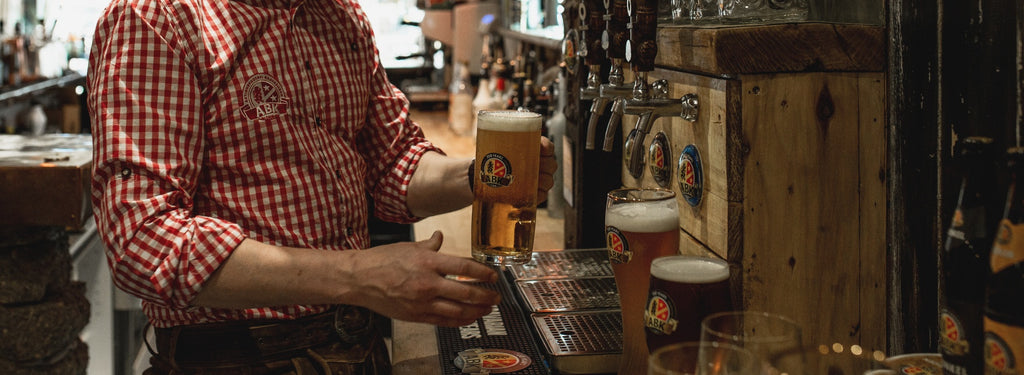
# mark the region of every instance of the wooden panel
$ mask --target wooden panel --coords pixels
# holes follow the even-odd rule
[[[38,137],[28,137],[3,134],[0,138],[0,225],[64,226],[76,230],[81,228],[91,211],[89,188],[91,161],[91,139],[89,135],[53,135]]]
[[[816,71],[854,71],[883,72],[886,64],[886,42],[884,28],[870,25],[817,23],[785,24],[749,26],[719,26],[705,27],[683,26],[665,26],[658,29],[659,52],[655,62],[658,66],[679,70],[700,72],[717,75],[752,73],[803,72]]]
[[[860,314],[862,327],[875,330],[860,335],[860,342],[863,347],[885,351],[887,347],[887,338],[882,324],[888,320],[886,311],[888,283],[886,267],[888,257],[887,250],[887,234],[888,201],[887,136],[887,123],[885,118],[886,102],[884,95],[878,94],[885,92],[886,84],[882,74],[862,74],[858,80],[860,97],[859,137],[860,175],[860,204],[859,211],[860,237],[860,281]]]
[[[735,141],[739,132],[739,103],[738,98],[739,82],[667,70],[657,69],[650,75],[650,80],[665,79],[670,82],[670,97],[677,98],[689,93],[697,94],[700,101],[700,110],[697,121],[693,124],[678,117],[666,117],[656,120],[644,144],[645,151],[656,133],[665,132],[672,149],[671,164],[673,171],[669,187],[676,192],[680,211],[680,227],[697,241],[723,258],[727,256],[729,247],[739,243],[730,241],[741,237],[741,218],[737,215],[741,210],[730,210],[730,203],[741,200],[742,177],[738,161],[740,149]],[[704,188],[702,202],[695,207],[686,202],[681,193],[679,182],[678,159],[685,147],[692,144],[698,148],[702,161],[704,177]],[[640,179],[633,178],[625,168],[621,175],[625,186],[659,187],[646,167]],[[623,119],[623,140],[635,126],[637,117],[626,115]]]
[[[884,221],[885,181],[878,174],[884,170],[884,124],[882,75],[875,73],[812,73],[806,74],[754,75],[741,77],[744,127],[743,140],[750,148],[745,163],[744,214],[743,246],[729,251],[741,251],[744,266],[745,304],[748,309],[773,311],[792,317],[803,324],[810,345],[839,343],[845,346],[857,344],[873,350],[883,346],[885,331],[885,225]]]

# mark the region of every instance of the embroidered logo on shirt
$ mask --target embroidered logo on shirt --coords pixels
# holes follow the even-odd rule
[[[288,99],[281,84],[271,76],[266,74],[257,74],[249,79],[246,83],[243,89],[243,97],[244,105],[241,109],[244,116],[250,120],[259,120],[287,113]]]

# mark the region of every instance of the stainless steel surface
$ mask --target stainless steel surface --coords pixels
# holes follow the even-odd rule
[[[618,309],[620,305],[615,282],[613,277],[602,277],[598,278],[566,279],[536,280],[523,280],[516,283],[517,288],[531,312],[565,312],[587,310],[610,309]]]
[[[549,314],[534,314],[532,318],[545,347],[551,355],[553,367],[561,373],[570,374],[586,374],[613,373],[617,371],[622,348],[621,323],[621,316],[618,310]]]
[[[534,252],[531,262],[509,267],[515,280],[525,280],[571,278],[602,277],[610,277],[614,276],[607,254],[607,249],[577,249],[571,250]]]

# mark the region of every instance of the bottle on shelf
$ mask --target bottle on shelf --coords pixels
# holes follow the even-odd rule
[[[563,164],[564,148],[563,144],[566,130],[566,118],[563,112],[566,104],[566,99],[567,87],[564,72],[560,72],[553,86],[555,87],[551,95],[555,98],[556,104],[551,114],[546,123],[547,133],[555,148],[555,159],[559,165],[553,176],[553,187],[548,191],[547,206],[547,211],[549,216],[553,218],[564,218],[566,201],[564,197]]]
[[[959,197],[942,251],[942,264],[940,272],[939,325],[939,351],[943,360],[944,373],[953,375],[981,374],[984,366],[983,349],[982,310],[984,302],[985,282],[989,272],[989,254],[991,250],[997,222],[1002,214],[1001,206],[1005,191],[1000,192],[999,179],[999,153],[992,138],[984,137],[967,137],[958,144],[955,162],[964,173],[961,182]]]
[[[452,131],[459,135],[470,135],[474,133],[475,126],[473,112],[473,98],[472,85],[468,66],[468,62],[463,61],[455,65],[453,77],[449,90],[449,124]]]
[[[985,375],[1024,374],[1024,148],[1015,147],[1008,150],[1007,157],[1011,178],[1006,201],[1006,210],[1003,218],[999,225],[990,256],[990,273],[987,282],[983,324],[985,333],[984,351],[985,367]]]

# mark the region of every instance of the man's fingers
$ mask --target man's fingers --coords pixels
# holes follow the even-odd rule
[[[419,241],[418,243],[423,245],[433,251],[439,251],[440,247],[443,242],[443,233],[440,231],[434,231],[431,237],[425,240]]]

